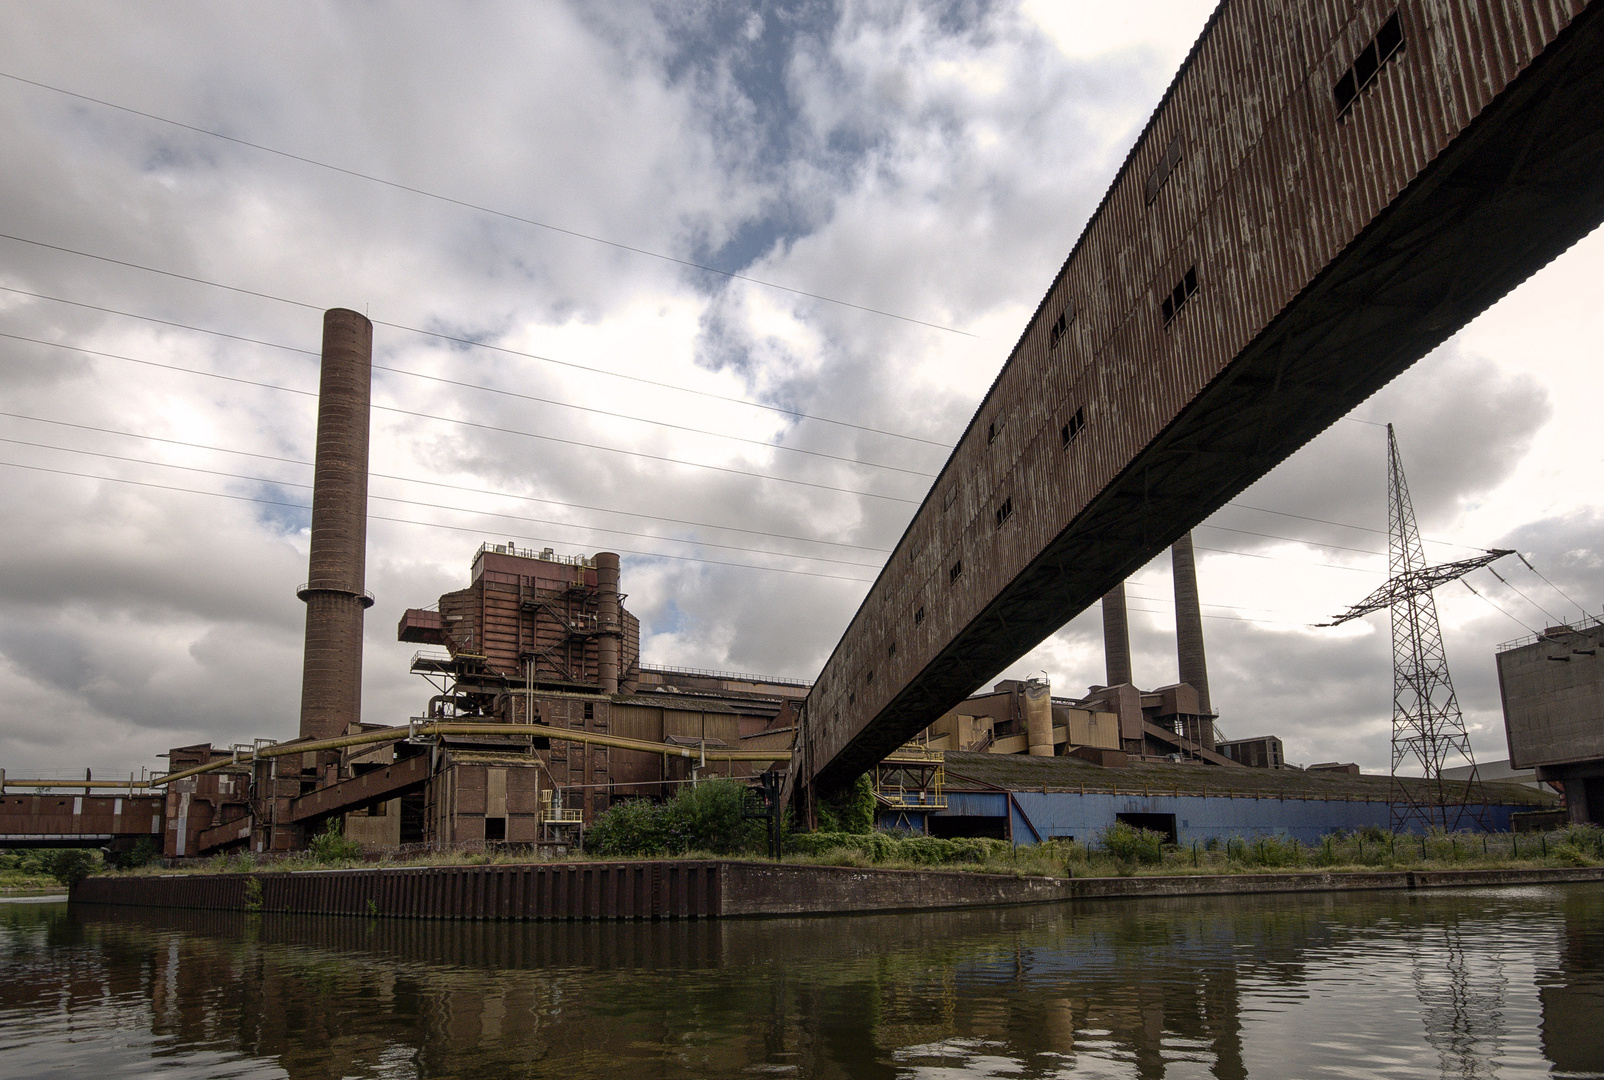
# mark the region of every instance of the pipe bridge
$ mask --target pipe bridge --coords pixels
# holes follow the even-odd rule
[[[1604,220],[1604,0],[1225,0],[1213,14],[808,696],[793,779],[806,798],[849,782],[1006,667]]]

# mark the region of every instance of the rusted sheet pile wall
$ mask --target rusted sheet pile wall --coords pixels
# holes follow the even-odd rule
[[[1069,879],[1025,878],[965,872],[890,870],[737,862],[722,864],[725,912],[734,915],[781,915],[935,909],[1032,903],[1066,899],[1074,895],[1075,882]]]
[[[253,905],[263,912],[458,919],[561,920],[697,919],[718,917],[924,909],[1040,902],[1073,896],[1073,883],[1067,880],[1020,878],[957,872],[884,870],[723,861],[665,861],[382,869],[245,875],[195,875],[92,877],[79,884],[72,897],[76,903],[237,910]],[[248,881],[260,883],[259,896],[252,897]]]
[[[829,788],[844,783],[947,710],[1598,223],[1604,215],[1604,46],[1598,9],[1579,0],[1490,3],[1476,0],[1229,0],[1220,7],[1135,146],[809,695],[799,777]]]
[[[604,919],[690,919],[720,916],[720,862],[655,862],[409,868],[261,874],[92,877],[79,884],[71,896],[75,903],[238,910],[253,906],[264,912],[458,919],[577,920]],[[260,883],[260,897],[251,897],[250,881]]]

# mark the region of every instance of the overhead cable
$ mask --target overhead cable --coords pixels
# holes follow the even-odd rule
[[[1561,624],[1563,620],[1559,619],[1553,615],[1517,587],[1516,587],[1489,565],[1488,568],[1499,581],[1533,606],[1547,618],[1551,625]]]
[[[0,77],[280,157],[463,208],[708,273],[831,304],[967,337],[975,337],[972,333],[935,323],[722,269],[499,210],[254,142],[5,72],[0,72]]]
[[[486,487],[451,483],[370,471],[370,477],[529,502],[694,527],[884,554],[890,554],[890,549],[711,523],[614,509],[522,494]],[[315,463],[306,460],[150,435],[11,412],[0,411],[0,416],[67,428],[189,448],[309,467]]]
[[[788,452],[933,479],[934,473],[792,446],[786,444],[669,422],[455,379],[374,363],[373,370],[609,417]],[[321,355],[316,351],[210,329],[13,288],[0,286],[0,290],[171,327],[276,349],[315,358]],[[74,348],[63,344],[19,335],[0,334],[21,341],[64,348]]]
[[[1539,571],[1535,567],[1525,555],[1516,550],[1517,557],[1532,573],[1538,577],[1560,596],[1572,605],[1577,607],[1583,618],[1587,617],[1587,610],[1557,586]]]
[[[242,502],[291,508],[310,511],[310,506],[305,504],[189,488],[94,474],[79,471],[58,469],[0,460],[0,466],[49,474],[83,478],[144,488],[191,494]],[[618,553],[635,555],[650,559],[658,559],[755,570],[852,582],[869,585],[873,579],[786,568],[638,551],[622,548],[614,548]],[[369,514],[369,520],[475,534],[482,537],[487,533],[485,529]],[[542,537],[517,537],[533,544],[553,544],[552,540]]]
[[[655,387],[745,406],[784,415],[945,448],[949,445],[943,442],[804,412],[742,398],[686,387],[573,362],[407,325],[371,319],[374,324],[452,343],[524,358]],[[218,282],[0,232],[0,238],[167,277],[315,311],[325,310],[322,306]]]
[[[1539,632],[1513,615],[1501,606],[1472,586],[1466,577],[1459,579],[1473,594],[1493,608],[1531,633],[1538,634]]]
[[[462,426],[609,453],[827,491],[917,506],[920,500],[911,499],[722,466],[684,460],[668,456],[614,447],[457,418],[375,404],[373,410]],[[316,392],[154,361],[0,332],[0,337],[29,342],[102,357],[316,398]]]
[[[458,513],[468,513],[525,523],[554,526],[612,535],[626,536],[788,558],[795,558],[877,570],[881,564],[860,562],[688,539],[593,526],[576,523],[524,517],[491,511],[371,494],[367,497],[372,500]],[[284,488],[311,490],[313,485],[141,458],[58,446],[0,436],[0,443],[24,446],[215,476]]]

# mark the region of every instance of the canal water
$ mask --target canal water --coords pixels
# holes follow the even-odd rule
[[[1604,1076],[1604,885],[1541,888],[1123,901],[925,914],[659,924],[503,924],[183,912],[0,902],[0,1078],[247,1077],[677,1078],[684,1077],[1470,1077]]]

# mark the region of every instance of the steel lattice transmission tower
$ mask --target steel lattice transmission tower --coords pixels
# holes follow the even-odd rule
[[[1433,567],[1427,566],[1392,424],[1388,425],[1389,495],[1389,580],[1385,585],[1327,625],[1336,625],[1384,607],[1390,608],[1394,677],[1391,770],[1392,829],[1399,832],[1411,824],[1453,831],[1472,820],[1487,829],[1486,800],[1474,769],[1464,782],[1443,777],[1443,761],[1456,753],[1472,766],[1476,765],[1450,676],[1432,590],[1513,552],[1498,549],[1468,560]],[[1399,774],[1400,766],[1418,761],[1424,780],[1413,782]]]

